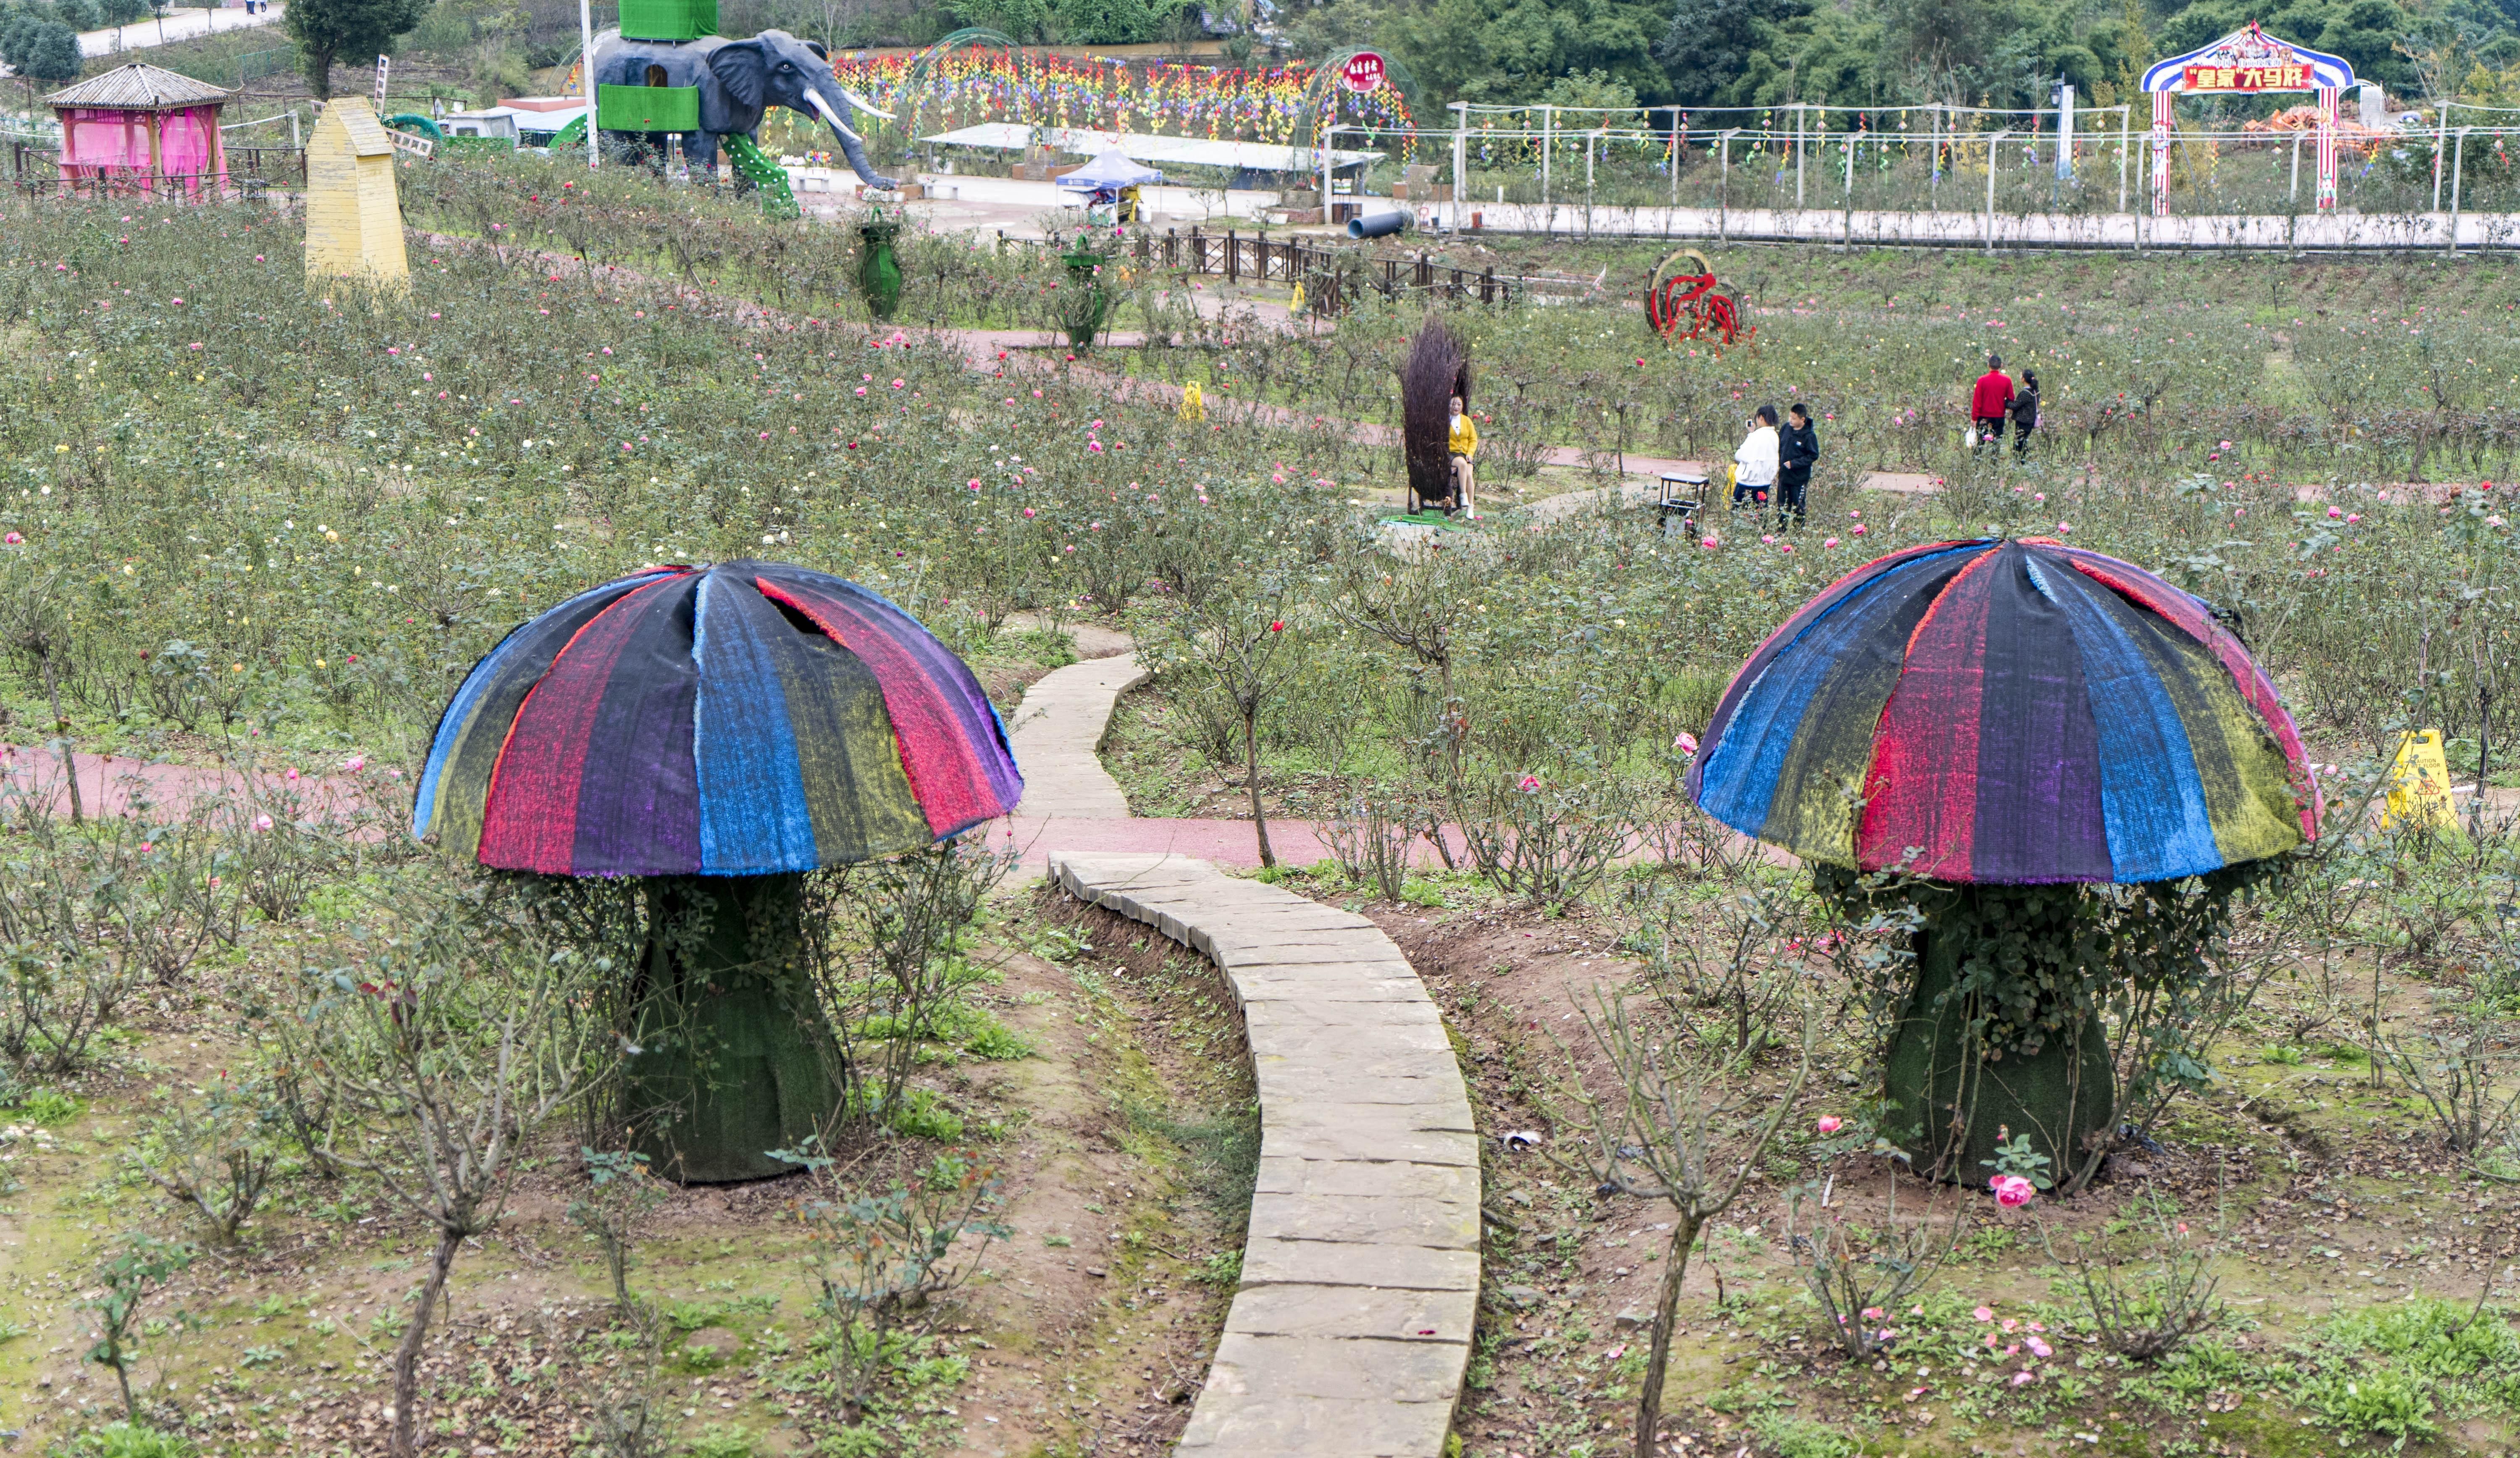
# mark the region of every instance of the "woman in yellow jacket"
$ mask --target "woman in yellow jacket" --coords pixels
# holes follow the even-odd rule
[[[1466,519],[1475,520],[1472,496],[1474,478],[1473,458],[1479,442],[1474,424],[1464,411],[1462,401],[1458,395],[1450,399],[1449,448],[1454,478],[1454,493]]]

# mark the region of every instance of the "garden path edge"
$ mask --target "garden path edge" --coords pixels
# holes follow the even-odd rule
[[[1466,1090],[1443,1019],[1402,952],[1368,919],[1262,883],[1226,877],[1205,861],[1171,855],[1051,852],[1050,874],[1066,892],[1146,924],[1211,958],[1225,975],[1242,1011],[1261,1107],[1262,1146],[1241,1272],[1216,1354],[1177,1452],[1255,1458],[1435,1458],[1443,1452],[1469,1357],[1480,1286],[1480,1149]]]

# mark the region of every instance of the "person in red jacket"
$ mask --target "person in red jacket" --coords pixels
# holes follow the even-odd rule
[[[1971,412],[1977,444],[1981,446],[2000,446],[2013,393],[2012,381],[2003,371],[2001,356],[1989,354],[1989,370],[1975,381],[1972,397]]]

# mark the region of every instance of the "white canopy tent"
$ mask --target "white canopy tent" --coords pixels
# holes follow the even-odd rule
[[[1056,179],[1056,185],[1061,189],[1092,192],[1111,191],[1115,193],[1126,188],[1160,185],[1166,180],[1161,171],[1135,161],[1116,149],[1102,154],[1086,164]]]

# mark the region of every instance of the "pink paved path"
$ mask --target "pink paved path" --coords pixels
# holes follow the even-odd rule
[[[1018,816],[993,824],[986,834],[993,849],[1011,843],[1020,848],[1026,867],[1042,867],[1053,850],[1171,853],[1245,869],[1260,865],[1252,823],[1227,819],[1148,819],[1102,820]],[[161,810],[180,808],[202,797],[234,795],[247,784],[245,775],[216,766],[194,766],[81,753],[74,755],[84,810],[91,818],[121,814],[146,804]],[[0,744],[0,799],[22,795],[41,799],[57,813],[68,813],[68,799],[57,755],[45,748]],[[317,803],[352,804],[372,793],[379,807],[407,811],[411,779],[373,769],[358,777],[310,775],[298,781],[299,793]],[[1310,821],[1271,820],[1272,845],[1282,863],[1308,865],[1331,853]],[[286,783],[280,770],[261,774],[259,785],[274,790]]]

